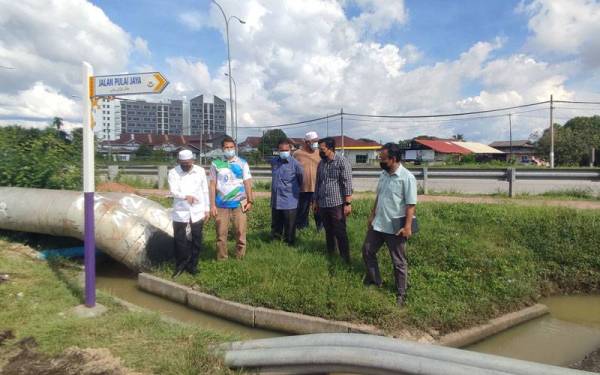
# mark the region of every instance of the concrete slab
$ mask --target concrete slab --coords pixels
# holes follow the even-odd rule
[[[187,296],[187,305],[198,310],[206,312],[231,320],[239,322],[253,328],[255,319],[254,312],[255,308],[252,306],[229,301],[200,292],[189,290]]]
[[[299,334],[336,332],[339,333],[349,333],[348,323],[332,321],[321,318],[300,314],[264,308],[255,308],[255,326],[257,327]]]
[[[185,286],[145,273],[140,273],[138,276],[138,285],[141,289],[156,295],[164,297],[170,300],[184,304],[187,304],[187,293],[192,290]]]
[[[109,310],[103,305],[96,303],[94,307],[88,307],[84,304],[76,306],[69,311],[77,317],[82,318],[94,318],[102,315]]]

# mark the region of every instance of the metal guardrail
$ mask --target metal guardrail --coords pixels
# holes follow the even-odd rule
[[[515,185],[517,180],[558,180],[562,181],[573,180],[600,181],[600,170],[596,169],[525,169],[512,168],[500,169],[460,169],[432,168],[424,167],[422,168],[409,168],[410,172],[422,183],[424,194],[428,194],[428,180],[433,179],[481,179],[503,181],[509,182],[509,196],[513,197],[515,193]],[[116,165],[112,165],[107,168],[96,168],[96,175],[107,175],[110,180],[114,179],[118,174],[144,176],[157,176],[159,188],[164,188],[166,180],[168,166],[164,165],[158,166],[132,166],[120,167]],[[374,168],[353,168],[353,178],[377,178],[382,171]],[[263,167],[252,168],[252,175],[259,177],[267,178],[271,176],[271,169]]]

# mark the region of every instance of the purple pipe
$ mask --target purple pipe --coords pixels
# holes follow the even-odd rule
[[[94,192],[84,192],[84,258],[85,280],[85,305],[88,307],[94,307],[96,303],[95,274],[95,237],[94,214]]]

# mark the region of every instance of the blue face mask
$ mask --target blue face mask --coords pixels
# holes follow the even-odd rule
[[[227,149],[229,150],[224,150],[224,154],[227,159],[231,159],[231,158],[235,157],[236,153],[234,149]]]
[[[319,146],[318,142],[314,142],[316,143],[312,143],[311,146],[313,150],[315,150],[319,148]]]
[[[287,160],[290,156],[290,152],[288,151],[281,151],[279,154],[280,158],[284,160]]]

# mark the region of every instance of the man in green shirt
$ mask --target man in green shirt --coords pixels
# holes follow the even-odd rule
[[[400,163],[402,151],[396,143],[386,143],[380,150],[380,165],[383,170],[379,178],[376,200],[368,221],[368,230],[363,246],[362,252],[367,271],[364,281],[366,285],[373,284],[380,287],[382,283],[377,260],[377,253],[385,241],[392,259],[398,306],[402,306],[405,300],[407,279],[406,241],[412,234],[412,219],[414,215],[417,201],[417,185],[415,177],[405,168]]]

